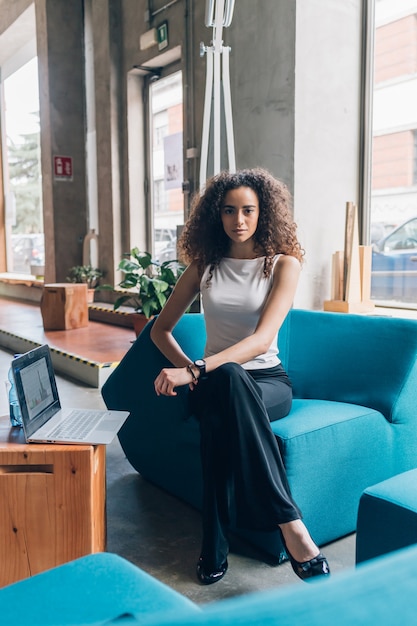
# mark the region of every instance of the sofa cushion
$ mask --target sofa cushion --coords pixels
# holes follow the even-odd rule
[[[320,543],[331,540],[353,531],[356,525],[358,501],[363,491],[371,482],[376,482],[392,475],[395,456],[392,447],[392,426],[379,411],[361,405],[320,400],[305,400],[295,399],[290,414],[286,417],[271,423],[272,429],[278,439],[292,492],[295,499],[300,504],[305,522],[316,541]],[[384,452],[384,463],[376,462],[382,449]]]
[[[89,624],[105,622],[125,613],[133,613],[137,616],[152,615],[171,611],[194,612],[199,610],[195,604],[119,556],[108,553],[99,553],[84,557],[11,585],[0,590],[0,623],[4,626],[63,626],[77,624]]]

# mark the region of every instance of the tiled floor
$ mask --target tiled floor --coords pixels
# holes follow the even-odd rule
[[[217,584],[206,587],[198,585],[195,576],[195,565],[199,552],[201,532],[200,527],[200,516],[197,511],[142,479],[127,461],[116,438],[107,448],[107,502],[108,550],[126,558],[157,578],[196,602],[204,603],[245,593],[287,584],[304,584],[295,577],[288,563],[273,567],[269,565],[247,545],[235,542],[229,560],[229,571],[223,580]],[[103,324],[100,332],[91,338],[96,331],[80,334],[80,343],[76,345],[77,331],[68,331],[68,341],[72,351],[79,350],[86,356],[98,355],[100,350],[100,358],[119,359],[130,346],[132,332]],[[104,408],[100,390],[58,375],[58,388],[64,405],[79,407]],[[334,575],[345,569],[354,567],[355,551],[355,536],[351,535],[325,547],[324,551],[329,560]],[[25,306],[20,304],[9,315],[10,327],[33,336],[49,342],[52,337],[32,321]],[[5,380],[12,354],[0,349],[0,381]],[[0,395],[0,415],[7,414],[8,408],[5,387],[2,382],[3,391]],[[0,321],[5,314],[2,301],[0,307]]]
[[[101,386],[129,349],[135,338],[133,328],[90,320],[86,327],[64,330],[44,330],[42,317],[39,305],[0,297],[0,347],[15,353],[21,353],[45,343],[50,345],[55,371],[95,387]],[[127,314],[118,314],[119,318],[127,319]],[[100,315],[105,318],[106,314],[101,311]]]
[[[126,352],[135,338],[133,329],[90,321],[87,327],[75,329],[68,331],[62,330],[44,331],[41,313],[38,305],[0,297],[0,329],[4,329],[11,333],[31,340],[40,344],[48,343],[51,347],[101,363],[106,362],[118,362]]]

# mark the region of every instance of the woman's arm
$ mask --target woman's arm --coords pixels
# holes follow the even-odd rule
[[[176,395],[173,387],[188,384],[193,384],[193,376],[186,366],[192,362],[184,352],[171,333],[173,329],[181,317],[195,299],[200,289],[200,280],[197,265],[194,261],[186,269],[176,284],[174,289],[160,314],[155,321],[151,330],[151,339],[168,360],[173,364],[176,368],[164,368],[154,383],[157,394]],[[165,393],[169,387],[170,393]]]
[[[293,303],[301,267],[299,262],[295,257],[283,255],[278,259],[274,269],[273,285],[255,331],[252,335],[222,351],[205,359],[207,373],[228,362],[244,363],[267,351]],[[176,386],[195,383],[187,367],[190,361],[173,338],[171,333],[172,329],[186,308],[177,307],[176,298],[172,304],[173,294],[155,323],[157,335],[151,337],[168,359],[179,369],[171,368],[165,368],[156,379],[155,384],[156,393],[165,395],[176,395],[174,390]],[[185,299],[185,293],[191,295],[195,281],[199,281],[197,268],[190,269],[190,276],[187,280],[178,302]],[[167,316],[162,315],[171,303]],[[194,368],[194,374],[198,377],[198,370]],[[192,278],[194,271],[196,275]]]

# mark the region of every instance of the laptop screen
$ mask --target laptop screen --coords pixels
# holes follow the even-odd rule
[[[17,396],[19,401],[26,436],[30,436],[47,421],[61,408],[53,368],[49,347],[45,345],[34,349],[11,361],[15,380]]]
[[[31,421],[42,412],[42,411],[53,403],[53,395],[48,373],[45,356],[21,369],[20,373],[23,391],[28,411],[28,416]]]

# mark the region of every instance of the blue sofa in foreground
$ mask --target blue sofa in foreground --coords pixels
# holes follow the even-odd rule
[[[4,588],[0,590],[0,613],[2,626],[70,626],[119,624],[126,626],[297,626],[301,624],[311,626],[392,626],[411,626],[416,623],[417,607],[417,571],[415,565],[417,561],[417,545],[369,562],[351,570],[309,584],[299,583],[198,606],[118,556],[104,553],[87,556]]]
[[[293,383],[294,401],[290,415],[271,424],[280,446],[293,495],[301,509],[305,521],[316,542],[321,545],[355,531],[359,499],[365,489],[394,475],[417,467],[417,322],[412,320],[304,310],[291,310],[279,334],[280,357]],[[129,410],[130,415],[119,433],[120,442],[129,461],[143,477],[199,509],[201,496],[201,477],[199,455],[199,433],[197,420],[187,410],[187,389],[182,388],[175,398],[157,397],[152,384],[160,369],[169,364],[150,340],[150,321],[103,387],[102,394],[108,408]],[[192,360],[202,356],[205,342],[204,320],[202,314],[185,314],[174,329],[176,338]],[[280,559],[285,557],[278,531],[267,533],[238,530],[239,534],[270,555]]]
[[[394,476],[376,485],[369,486],[362,495],[359,503],[356,542],[356,564],[417,543],[417,468]]]

